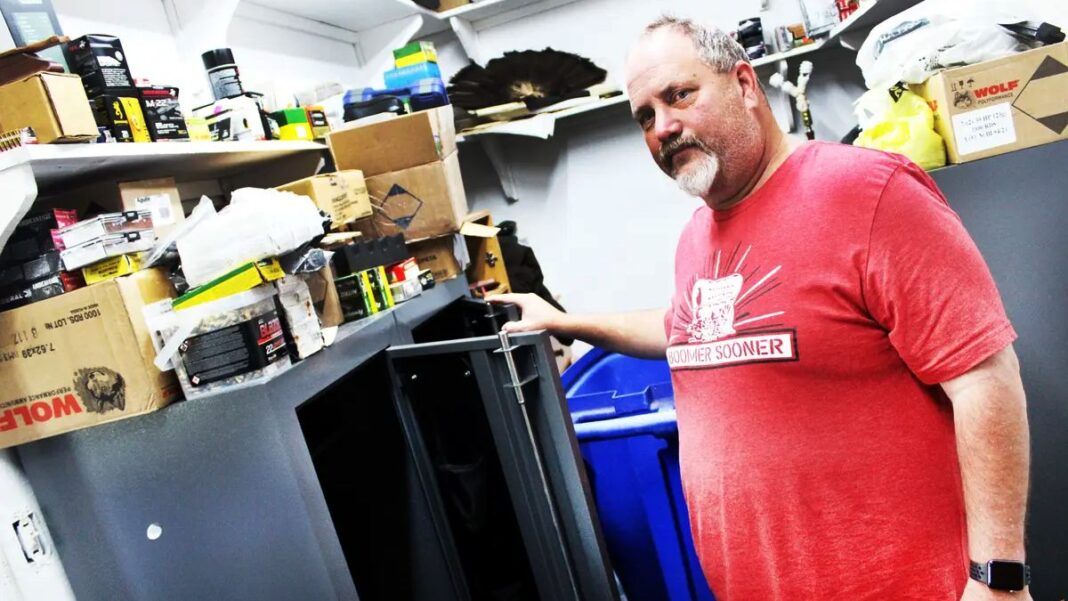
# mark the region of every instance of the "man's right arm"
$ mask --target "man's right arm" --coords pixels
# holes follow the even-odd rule
[[[664,319],[667,308],[627,313],[596,315],[573,315],[559,311],[541,298],[532,294],[503,294],[487,297],[489,302],[517,304],[521,312],[521,321],[505,323],[504,330],[511,333],[538,330],[546,330],[553,334],[576,338],[597,347],[631,356],[653,359],[661,359],[665,357],[667,341],[664,325]]]

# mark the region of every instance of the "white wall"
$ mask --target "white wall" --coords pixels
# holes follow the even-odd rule
[[[668,306],[672,289],[674,248],[681,228],[700,202],[680,192],[652,161],[626,104],[558,122],[556,136],[548,142],[517,137],[501,137],[519,189],[519,203],[507,204],[490,163],[477,142],[465,143],[461,155],[465,184],[472,209],[491,209],[496,220],[515,219],[519,225],[519,235],[534,247],[546,275],[546,284],[569,310],[577,312],[621,311]],[[636,0],[584,0],[478,32],[484,57],[500,56],[505,50],[550,47],[584,55],[609,71],[609,79],[623,87],[622,70],[628,46],[643,26],[661,14],[664,5]],[[864,89],[849,50],[831,49],[808,56],[817,64],[809,90],[819,138],[840,139],[854,124],[848,107]],[[761,14],[758,1],[690,3],[676,9],[679,15],[703,19],[729,30],[740,20],[759,14],[767,25],[798,22],[802,19],[796,0],[771,0],[770,10]],[[448,36],[436,36],[443,72],[452,74],[467,61],[457,42]],[[769,90],[774,106],[779,92]],[[765,79],[772,72],[770,68],[759,71]]]
[[[191,48],[180,48],[172,31],[163,3],[158,0],[127,0],[121,3],[102,0],[52,0],[63,31],[72,38],[88,33],[104,33],[118,36],[122,42],[134,78],[148,78],[152,83],[181,86],[184,106],[188,109],[211,99],[198,51]],[[219,45],[232,47],[246,89],[275,96],[281,107],[291,101],[292,93],[323,81],[344,81],[353,77],[360,64],[353,44],[251,19],[240,15],[235,16]]]

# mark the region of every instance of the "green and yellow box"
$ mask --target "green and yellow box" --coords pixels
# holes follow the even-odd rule
[[[393,50],[394,60],[396,69],[424,62],[433,63],[437,63],[437,55],[433,43],[429,42],[413,42],[403,47]]]

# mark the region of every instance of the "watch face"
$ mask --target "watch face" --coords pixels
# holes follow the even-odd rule
[[[988,575],[990,588],[998,590],[1015,591],[1023,590],[1026,585],[1025,582],[1024,565],[1016,562],[992,561],[988,563]]]

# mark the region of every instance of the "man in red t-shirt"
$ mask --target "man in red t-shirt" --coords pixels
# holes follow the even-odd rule
[[[681,467],[696,547],[709,583],[720,601],[831,599],[923,600],[1029,599],[1024,552],[1024,516],[1028,483],[1029,443],[1024,394],[1012,345],[1015,336],[985,263],[957,217],[927,174],[903,157],[830,143],[793,141],[779,131],[758,80],[742,49],[724,33],[668,17],[650,25],[629,58],[627,86],[633,112],[655,160],[684,190],[705,200],[681,234],[676,257],[673,307],[626,315],[578,316],[562,314],[531,295],[502,295],[494,300],[519,303],[524,316],[508,330],[546,329],[640,357],[666,357],[672,369],[678,416]]]

